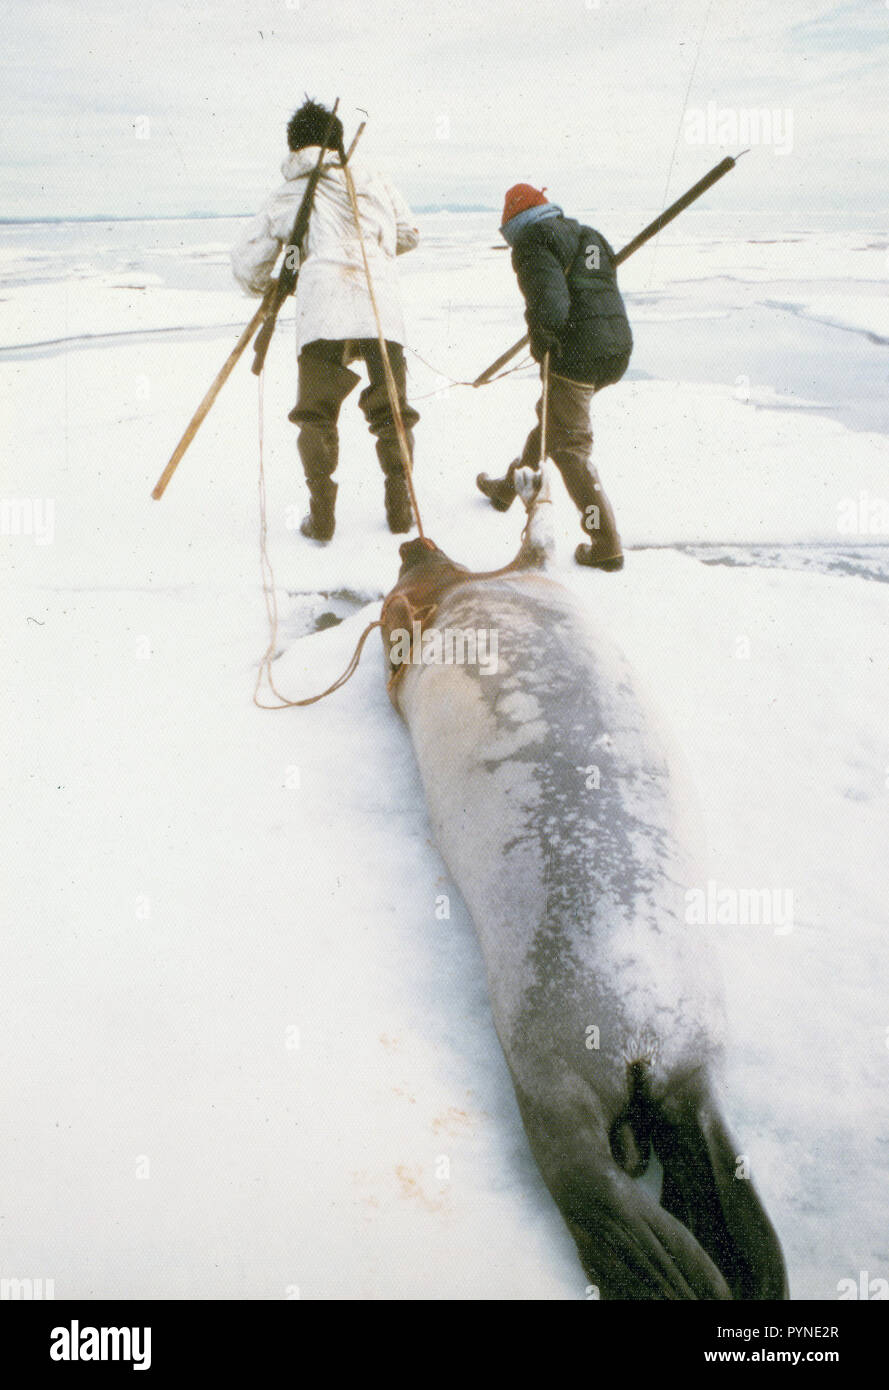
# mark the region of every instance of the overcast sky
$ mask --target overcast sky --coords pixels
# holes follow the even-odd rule
[[[0,216],[38,216],[253,211],[278,180],[286,119],[305,91],[327,102],[339,94],[348,137],[367,111],[363,153],[390,173],[413,204],[452,202],[500,206],[505,187],[518,180],[547,185],[552,199],[583,208],[660,208],[668,187],[674,197],[721,157],[720,144],[749,110],[769,112],[772,129],[759,128],[754,152],[720,188],[721,206],[806,211],[853,209],[870,225],[888,204],[886,112],[889,89],[889,0],[824,3],[811,0],[409,0],[1,0],[0,114],[4,192]]]

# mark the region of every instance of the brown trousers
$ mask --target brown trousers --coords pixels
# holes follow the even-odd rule
[[[608,559],[622,551],[613,510],[592,464],[593,434],[591,419],[591,401],[598,387],[558,375],[551,370],[549,374],[546,439],[546,454],[560,470],[567,490],[581,514],[581,522],[597,555]],[[541,429],[542,395],[536,406],[538,423],[528,435],[520,461],[521,466],[538,468],[541,455]]]
[[[362,358],[368,370],[369,384],[360,394],[359,403],[371,433],[377,438],[376,450],[381,467],[386,477],[403,474],[403,463],[387,391],[381,350],[377,339],[361,339],[342,341],[318,339],[305,345],[298,357],[298,400],[288,418],[299,426],[298,448],[309,487],[329,480],[338,464],[338,419],[341,406],[361,378],[345,364]],[[388,352],[411,454],[413,445],[412,428],[420,416],[406,400],[406,372],[402,345],[387,341]]]

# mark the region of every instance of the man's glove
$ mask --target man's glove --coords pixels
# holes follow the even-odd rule
[[[558,359],[561,355],[561,345],[559,340],[551,331],[538,327],[529,330],[530,349],[533,356],[537,362],[542,363],[548,350],[552,359]]]

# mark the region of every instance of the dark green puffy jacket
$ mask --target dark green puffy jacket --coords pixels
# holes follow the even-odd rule
[[[560,215],[532,222],[519,233],[513,247],[512,263],[526,302],[526,319],[530,331],[541,330],[557,337],[562,351],[551,362],[552,371],[579,381],[596,382],[602,377],[602,359],[628,358],[634,344],[623,300],[617,286],[614,251],[597,230]]]

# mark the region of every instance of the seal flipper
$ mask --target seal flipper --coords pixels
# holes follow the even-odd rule
[[[666,1210],[690,1229],[725,1277],[736,1300],[783,1300],[789,1297],[786,1270],[779,1240],[750,1179],[737,1175],[739,1152],[714,1101],[708,1097],[696,1103],[689,1101],[675,1119],[660,1114],[653,1135],[653,1148],[664,1169],[662,1204]]]
[[[720,1271],[693,1235],[619,1167],[613,1155],[608,1128],[594,1096],[584,1095],[582,1116],[574,1104],[567,1111],[548,1103],[537,1102],[515,1086],[525,1128],[540,1170],[575,1240],[586,1275],[604,1299],[653,1300],[729,1300],[733,1296]]]
[[[561,1185],[553,1193],[578,1247],[579,1256],[589,1279],[599,1286],[603,1298],[642,1300],[730,1300],[733,1295],[717,1267],[691,1233],[653,1200],[647,1192],[610,1163],[613,1171],[587,1164],[580,1184]]]

